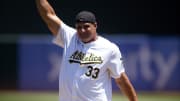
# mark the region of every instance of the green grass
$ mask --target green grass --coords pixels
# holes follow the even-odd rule
[[[13,91],[9,92],[2,92],[1,90],[0,95],[0,101],[58,101],[58,92],[17,92]],[[139,101],[180,101],[180,92],[178,93],[154,93],[150,92],[152,93],[138,93],[138,97]],[[128,101],[128,99],[124,96],[121,94],[117,93],[113,93],[113,100],[111,101]]]
[[[0,101],[58,101],[58,93],[54,92],[1,92],[0,95]]]

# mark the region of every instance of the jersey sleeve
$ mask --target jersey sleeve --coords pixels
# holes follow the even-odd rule
[[[70,27],[64,23],[62,21],[61,26],[59,29],[57,36],[53,39],[53,43],[63,48],[64,48],[64,46],[68,44],[73,36],[76,32],[76,30],[74,28]]]
[[[108,65],[108,69],[110,70],[110,76],[114,78],[119,78],[122,72],[126,72],[125,71],[122,59],[121,53],[118,47],[116,46],[115,46],[112,51],[112,53],[110,57]]]

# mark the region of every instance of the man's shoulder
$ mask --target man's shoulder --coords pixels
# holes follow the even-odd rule
[[[104,43],[108,44],[112,44],[112,42],[108,39],[102,36],[100,36],[98,37],[102,44],[106,44]]]
[[[100,41],[100,43],[104,46],[110,49],[115,50],[113,49],[118,49],[118,47],[115,43],[104,37],[100,36],[99,35]]]
[[[58,29],[66,32],[76,33],[78,31],[74,30],[76,29],[72,27],[63,22],[61,23],[61,27]]]

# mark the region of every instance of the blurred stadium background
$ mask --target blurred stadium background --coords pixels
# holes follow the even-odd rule
[[[180,51],[179,32],[177,26],[179,25],[177,17],[176,2],[175,0],[145,0],[147,1],[139,0],[128,0],[124,1],[112,0],[109,1],[105,0],[93,0],[89,1],[77,0],[48,0],[53,6],[58,16],[60,16],[63,21],[72,26],[74,26],[74,18],[77,12],[81,10],[90,10],[96,14],[98,21],[98,33],[116,43],[119,47],[125,60],[124,64],[125,64],[126,71],[138,94],[139,101],[180,101],[180,57],[179,53]],[[38,14],[37,11],[34,0],[23,0],[13,1],[1,0],[0,7],[1,11],[0,18],[0,101],[58,101],[58,67],[59,67],[62,54],[62,49],[51,43],[53,38],[48,29]],[[119,92],[117,87],[113,81],[113,101],[127,101],[127,99]]]

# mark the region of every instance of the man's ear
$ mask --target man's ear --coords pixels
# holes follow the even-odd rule
[[[94,25],[97,29],[97,23],[95,21]]]

